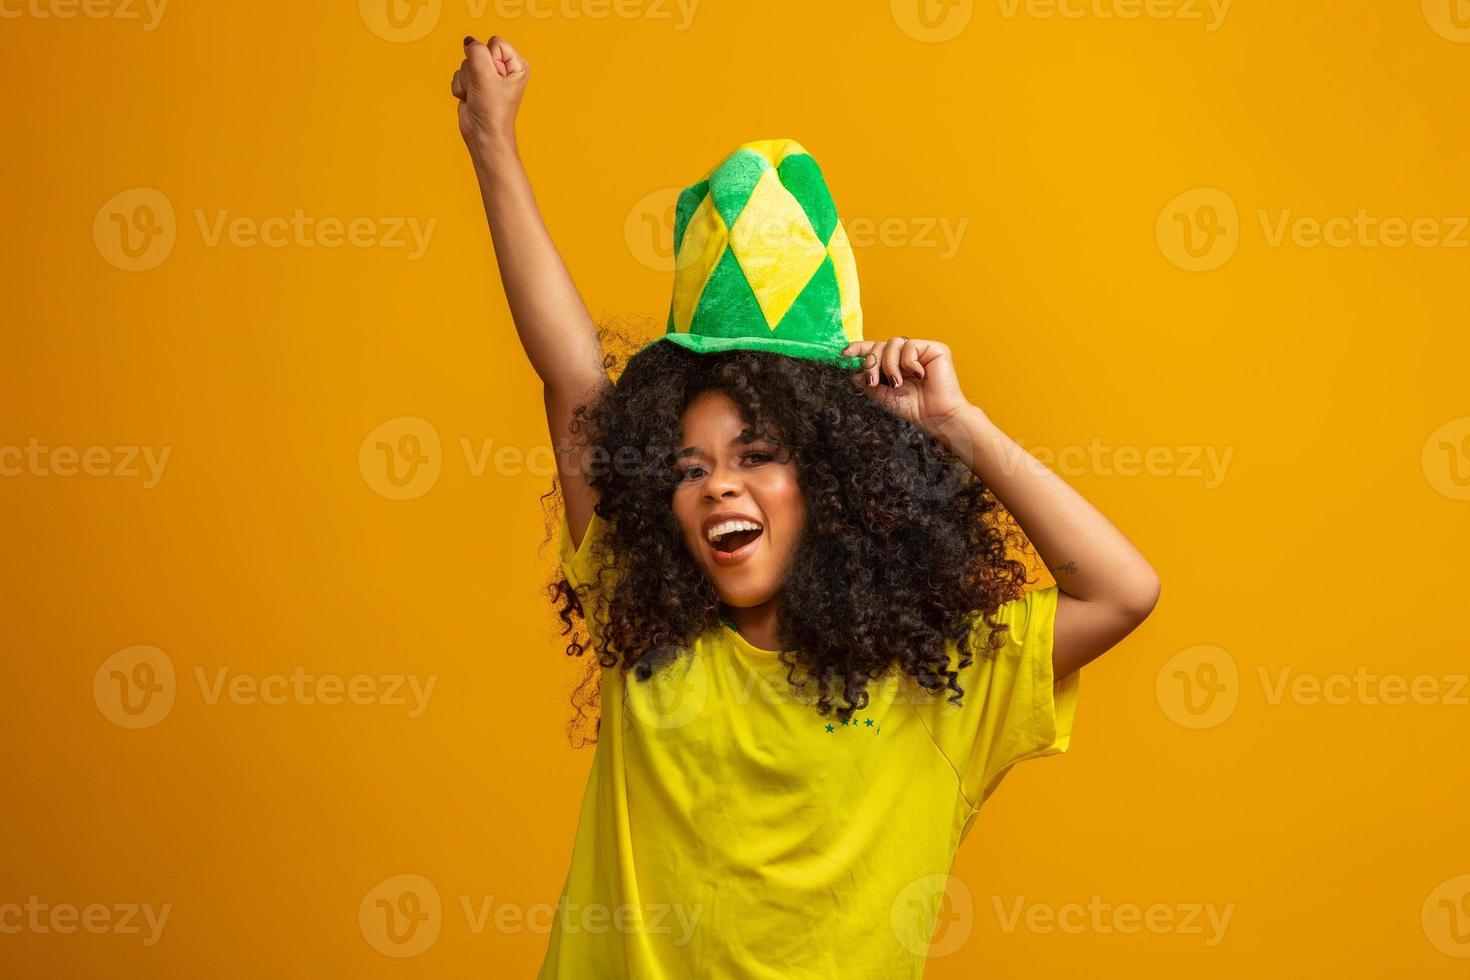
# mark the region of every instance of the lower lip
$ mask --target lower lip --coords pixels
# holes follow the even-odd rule
[[[757,546],[764,539],[764,532],[745,545],[732,552],[722,552],[710,547],[715,563],[722,566],[736,565],[743,562],[752,556]]]

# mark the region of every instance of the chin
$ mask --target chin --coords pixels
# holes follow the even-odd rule
[[[718,593],[725,604],[737,608],[751,608],[760,606],[770,601],[776,594],[776,590],[765,589],[759,590],[728,590],[716,588]]]
[[[710,564],[705,564],[703,568],[705,575],[709,578],[722,602],[728,605],[740,608],[755,607],[767,602],[779,593],[781,584],[774,577],[757,566],[751,564],[729,567]]]

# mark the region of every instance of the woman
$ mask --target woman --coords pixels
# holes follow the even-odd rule
[[[529,65],[503,38],[465,39],[465,59],[451,84],[484,201],[508,302],[524,349],[542,380],[563,498],[556,593],[568,632],[581,620],[597,658],[588,673],[600,705],[599,741],[541,978],[921,977],[950,867],[980,808],[1014,764],[1067,749],[1082,667],[1115,645],[1148,616],[1159,596],[1159,577],[1126,538],[1070,487],[1031,458],[962,393],[949,347],[934,339],[863,340],[851,253],[815,162],[793,141],[746,143],[680,197],[675,226],[676,282],[668,332],[636,353],[613,385],[597,331],[545,229],[517,153],[514,125]],[[1027,591],[1021,532],[1058,582]],[[742,232],[741,219],[781,233]]]

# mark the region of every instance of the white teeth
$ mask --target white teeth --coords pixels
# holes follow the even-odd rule
[[[710,527],[706,533],[707,539],[712,541],[725,534],[740,530],[762,530],[762,526],[752,521],[740,519],[735,519],[719,523]]]

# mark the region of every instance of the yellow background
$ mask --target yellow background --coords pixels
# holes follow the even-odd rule
[[[525,977],[539,965],[547,932],[493,916],[556,901],[592,750],[572,751],[563,732],[572,676],[541,589],[552,573],[540,387],[516,345],[448,85],[466,33],[508,36],[533,64],[519,140],[549,226],[594,315],[662,319],[668,310],[671,189],[690,183],[740,141],[791,136],[817,157],[855,242],[868,336],[934,336],[952,345],[967,393],[1022,443],[1054,454],[1064,475],[1136,542],[1164,579],[1163,601],[1141,630],[1087,669],[1071,752],[1015,771],[962,848],[954,874],[973,901],[967,916],[951,908],[927,976],[1461,977],[1470,966],[1466,745],[1464,589],[1470,489],[1467,284],[1466,188],[1470,10],[1445,3],[1234,2],[1221,18],[1194,0],[1115,9],[1110,5],[708,2],[684,12],[670,3],[398,6],[396,28],[382,1],[237,4],[172,1],[150,30],[146,8],[6,0],[0,27],[5,371],[0,390],[0,447],[169,447],[162,478],[57,473],[29,462],[0,479],[4,543],[0,903],[171,905],[163,935],[0,932],[0,973],[13,977]],[[207,699],[196,676],[289,674],[436,677],[428,707]],[[258,221],[302,215],[366,220],[374,242],[396,217],[434,223],[426,249],[209,239],[218,216]],[[1233,907],[1225,934],[1003,926],[1020,899],[1065,916],[1070,905]],[[358,915],[396,875],[423,875],[441,897],[437,936],[413,957],[380,954]],[[132,730],[109,720],[104,660],[141,644],[162,651],[175,671],[172,706],[156,724]],[[432,427],[422,493],[395,500],[364,441],[407,417]],[[1376,704],[1355,685],[1339,705],[1273,690],[1286,677],[1431,676],[1441,695],[1427,703]],[[1367,232],[1312,246],[1309,225],[1272,242],[1278,221],[1354,217],[1428,219],[1443,243],[1386,247]],[[148,269],[127,270],[113,214],[174,234],[173,249]],[[173,222],[138,211],[138,187],[166,198]],[[1216,228],[1202,259],[1169,233]],[[466,446],[508,453],[477,472]],[[464,897],[492,915],[477,933]],[[1156,465],[1128,470],[1128,447]]]

